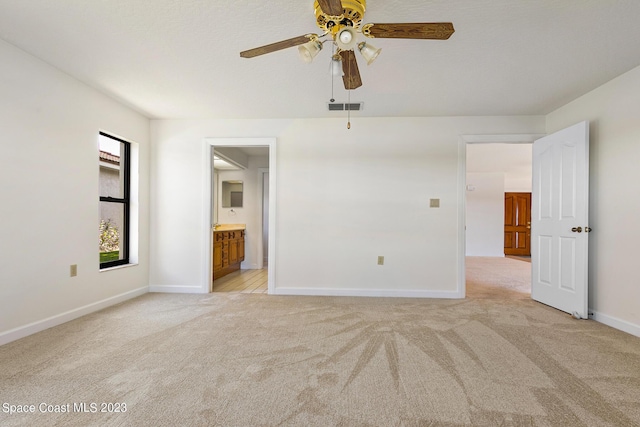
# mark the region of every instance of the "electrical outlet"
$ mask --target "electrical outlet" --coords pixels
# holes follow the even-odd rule
[[[77,276],[77,264],[72,264],[74,265],[70,265],[70,277],[73,277]]]
[[[378,256],[377,264],[380,265],[384,265],[384,256]]]
[[[433,208],[439,208],[440,206],[440,199],[430,199],[430,207]]]

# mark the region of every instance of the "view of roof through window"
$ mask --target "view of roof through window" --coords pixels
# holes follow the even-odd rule
[[[100,135],[99,138],[99,150],[102,152],[108,153],[118,157],[120,157],[120,149],[121,145],[119,141]]]

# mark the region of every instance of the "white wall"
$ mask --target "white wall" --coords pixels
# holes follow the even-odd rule
[[[544,117],[444,117],[440,118],[359,118],[352,121],[351,130],[346,130],[346,119],[254,120],[152,120],[152,228],[150,284],[156,289],[181,287],[186,291],[205,289],[201,272],[208,261],[200,252],[206,237],[201,230],[204,212],[203,191],[204,137],[276,137],[277,167],[276,226],[276,293],[378,295],[458,296],[459,232],[460,199],[464,186],[464,171],[459,171],[460,134],[543,133]],[[429,208],[430,198],[440,198],[440,208]],[[385,255],[385,266],[376,265],[378,255]]]
[[[640,336],[640,290],[637,267],[638,257],[637,243],[640,239],[640,224],[637,219],[640,208],[640,194],[634,185],[640,181],[640,154],[640,66],[548,115],[546,119],[548,132],[553,132],[584,120],[590,120],[590,225],[593,230],[589,236],[589,277],[590,307],[595,313],[595,319]]]
[[[149,120],[5,42],[0,41],[0,183],[0,344],[10,341],[107,305],[146,291],[148,284],[148,158]],[[140,192],[137,200],[139,233],[138,266],[99,273],[98,242],[99,209],[98,196],[98,133],[101,129],[136,142],[139,167]],[[70,278],[70,264],[78,264],[78,276]]]
[[[227,180],[243,180],[243,208],[225,208],[218,202],[218,224],[246,224],[245,239],[245,260],[241,265],[241,269],[253,269],[262,268],[261,258],[263,253],[262,246],[262,175],[258,168],[269,168],[269,159],[265,156],[248,156],[248,168],[243,170],[222,171],[218,172],[218,193],[220,197],[222,181]]]
[[[504,174],[504,192],[531,192],[532,184],[532,143],[522,143],[510,142],[508,143],[473,143],[467,144],[466,154],[467,152],[466,163],[468,173],[497,173],[499,172]]]
[[[466,256],[483,256],[504,257],[504,211],[505,173],[467,173],[466,210]]]

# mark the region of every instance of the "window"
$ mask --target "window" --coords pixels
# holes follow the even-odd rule
[[[130,143],[104,133],[100,131],[99,138],[99,195],[100,213],[99,236],[99,247],[100,269],[129,263],[130,207],[130,154],[131,150]]]

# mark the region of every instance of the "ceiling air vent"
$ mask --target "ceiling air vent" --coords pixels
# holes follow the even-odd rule
[[[328,103],[328,110],[331,111],[348,111],[346,110],[355,111],[361,111],[363,108],[363,103]]]

